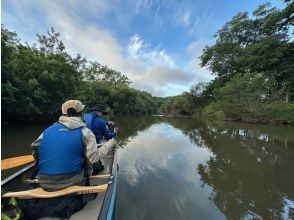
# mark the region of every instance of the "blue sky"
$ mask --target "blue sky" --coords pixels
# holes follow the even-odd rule
[[[215,41],[213,35],[228,21],[237,13],[247,11],[251,13],[259,4],[268,2],[277,7],[284,7],[283,0],[238,0],[128,0],[46,0],[2,0],[2,23],[6,28],[16,31],[24,42],[33,43],[37,41],[36,33],[43,34],[52,26],[60,33],[67,50],[73,55],[80,53],[89,60],[95,60],[121,72],[130,78],[133,88],[147,91],[156,96],[165,96],[176,95],[188,90],[196,82],[209,81],[214,78],[208,70],[199,66],[199,58],[205,45],[211,45]]]

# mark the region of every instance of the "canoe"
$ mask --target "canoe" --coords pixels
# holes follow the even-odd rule
[[[114,219],[116,195],[117,175],[118,167],[116,150],[113,150],[113,152],[109,153],[106,157],[101,160],[104,166],[104,170],[95,175],[90,177],[90,186],[79,186],[69,187],[63,190],[52,192],[47,192],[41,189],[37,180],[31,177],[35,171],[35,163],[30,164],[2,181],[1,186],[1,201],[3,205],[6,199],[6,201],[13,197],[21,204],[25,201],[25,202],[32,198],[40,198],[40,200],[51,199],[53,197],[59,199],[64,199],[65,197],[82,196],[86,198],[87,202],[83,209],[71,215],[70,219],[76,220],[83,219],[92,220],[90,219],[109,220]],[[53,218],[47,217],[45,219],[51,219]]]

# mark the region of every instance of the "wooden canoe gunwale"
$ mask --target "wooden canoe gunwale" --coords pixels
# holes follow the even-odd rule
[[[4,186],[5,185],[16,177],[24,173],[35,166],[35,162],[32,163],[26,166],[10,176],[6,178],[2,181],[1,182],[1,186]]]

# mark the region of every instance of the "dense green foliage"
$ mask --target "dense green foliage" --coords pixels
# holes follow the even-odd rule
[[[215,34],[216,40],[215,44],[204,48],[203,53],[200,57],[202,67],[207,67],[217,77],[209,83],[199,83],[192,86],[190,90],[178,96],[162,98],[158,97],[152,97],[149,93],[136,90],[130,87],[131,82],[126,76],[97,62],[88,61],[80,55],[73,57],[67,53],[63,44],[59,39],[59,34],[52,29],[45,35],[38,35],[38,43],[32,46],[21,43],[16,34],[2,27],[1,31],[2,83],[2,119],[6,120],[33,119],[45,119],[56,118],[60,113],[60,106],[66,99],[79,99],[89,107],[96,104],[98,100],[103,101],[108,105],[109,111],[115,114],[149,114],[156,113],[158,109],[165,115],[190,115],[201,114],[211,117],[233,120],[242,120],[254,122],[279,122],[294,123],[294,32],[293,28],[294,18],[294,3],[286,0],[284,9],[273,8],[269,3],[261,5],[254,11],[252,16],[247,13],[238,13]]]
[[[272,121],[294,123],[294,37],[293,32],[294,16],[294,3],[290,1],[285,1],[285,7],[282,9],[272,8],[269,3],[261,5],[254,11],[252,17],[245,13],[240,13],[233,17],[231,21],[227,22],[215,35],[216,41],[214,45],[205,47],[203,53],[200,57],[202,67],[207,67],[216,77],[214,80],[206,84],[202,83],[194,85],[189,91],[179,96],[166,99],[161,109],[163,113],[176,114],[197,114],[201,113],[218,118],[224,118],[232,120],[244,120],[254,122],[268,122]]]
[[[38,35],[38,43],[32,46],[21,43],[16,34],[2,27],[1,30],[1,41],[2,75],[1,81],[2,121],[21,120],[45,120],[56,119],[60,112],[60,107],[63,102],[69,99],[79,99],[89,107],[96,104],[99,101],[103,101],[109,106],[109,110],[118,114],[146,114],[155,113],[158,108],[158,103],[149,93],[136,90],[130,87],[130,81],[126,76],[119,72],[111,69],[96,62],[89,62],[78,54],[75,58],[67,53],[63,44],[59,39],[59,34],[53,30],[48,31],[47,35]]]
[[[237,75],[234,77],[222,87],[216,90],[217,92],[217,100],[211,103],[204,108],[203,113],[211,117],[222,118],[227,118],[235,120],[241,119],[253,122],[264,122],[273,121],[294,123],[294,103],[288,103],[279,100],[275,97],[278,92],[274,93],[273,89],[273,83],[269,80],[266,81],[261,74],[246,74],[245,76]]]

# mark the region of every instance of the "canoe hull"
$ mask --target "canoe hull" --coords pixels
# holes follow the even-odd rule
[[[114,150],[112,154],[108,155],[106,158],[102,159],[104,166],[104,170],[97,175],[111,174],[109,178],[98,178],[90,179],[90,185],[99,185],[108,184],[107,191],[96,194],[92,194],[80,195],[76,196],[70,195],[58,198],[50,199],[38,199],[38,201],[35,199],[29,201],[24,199],[27,203],[19,200],[20,205],[30,203],[35,205],[42,200],[48,200],[45,202],[45,206],[55,206],[58,202],[60,200],[68,199],[72,198],[73,200],[77,198],[83,202],[88,202],[83,208],[77,201],[77,209],[84,208],[71,216],[71,219],[98,219],[100,220],[113,219],[114,215],[114,209],[116,189],[117,177],[117,167],[118,169],[116,151]],[[32,163],[2,181],[1,186],[2,192],[1,190],[2,195],[7,192],[15,192],[27,190],[39,187],[37,183],[28,183],[24,180],[32,179],[36,172],[35,164]],[[2,205],[5,199],[2,198]],[[26,211],[24,209],[24,214]]]

